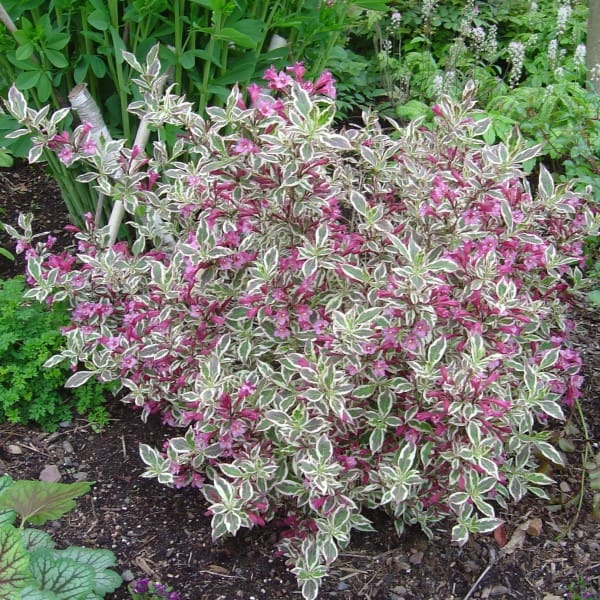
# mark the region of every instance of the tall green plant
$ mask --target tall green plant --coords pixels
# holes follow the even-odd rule
[[[133,144],[139,121],[126,109],[135,94],[131,86],[132,70],[123,59],[123,50],[129,50],[140,60],[144,60],[150,48],[161,42],[161,62],[172,80],[203,113],[207,105],[222,105],[231,84],[238,82],[244,85],[260,78],[264,70],[272,64],[278,67],[304,59],[310,75],[320,72],[344,30],[349,10],[355,5],[372,9],[385,9],[388,0],[374,0],[327,2],[320,0],[176,0],[168,2],[164,0],[63,0],[59,2],[5,0],[0,6],[6,10],[5,27],[0,33],[0,93],[5,96],[9,85],[14,82],[26,95],[33,107],[48,103],[55,109],[65,105],[69,92],[75,84],[86,83],[92,96],[102,108],[108,132]],[[82,215],[96,210],[96,192],[87,185],[77,182],[78,170],[69,171],[54,157],[46,155],[51,172],[57,179],[73,221],[82,226]],[[6,145],[16,156],[24,156],[30,148],[21,141],[8,140]],[[0,115],[0,137],[16,129],[15,121],[6,115]]]

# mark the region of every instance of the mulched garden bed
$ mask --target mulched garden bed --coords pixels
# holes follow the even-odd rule
[[[154,420],[145,425],[130,407],[112,399],[110,403],[111,421],[105,431],[96,434],[85,421],[77,419],[51,434],[17,425],[0,425],[0,474],[8,473],[14,478],[37,479],[44,468],[57,469],[63,482],[85,479],[95,482],[91,493],[78,500],[78,508],[61,520],[47,525],[61,547],[73,544],[112,549],[118,557],[118,570],[128,578],[148,577],[171,585],[185,600],[276,599],[301,598],[294,577],[290,575],[282,558],[274,556],[273,545],[279,533],[273,526],[242,532],[234,538],[212,542],[206,504],[197,489],[172,490],[139,476],[145,470],[137,451],[139,442],[160,446],[171,431]],[[493,536],[479,536],[462,548],[450,543],[450,524],[441,524],[432,542],[417,530],[411,530],[399,540],[385,514],[370,513],[378,533],[355,534],[348,550],[342,553],[323,585],[320,598],[390,600],[465,600],[473,598],[556,600],[569,597],[568,589],[585,575],[600,589],[600,529],[591,514],[591,492],[586,489],[579,509],[582,474],[583,433],[568,432],[577,450],[566,455],[569,467],[551,472],[556,481],[550,502],[528,496],[505,516],[507,540],[521,541],[511,553],[499,547]],[[56,187],[38,167],[21,166],[0,173],[0,220],[15,225],[19,210],[36,213],[36,229],[51,231],[63,243],[69,243],[62,230],[68,219]],[[586,380],[582,402],[594,453],[600,452],[600,315],[582,306],[575,317],[578,324],[576,339],[584,358]],[[0,256],[0,278],[23,272],[23,262],[12,263]],[[110,597],[114,599],[129,598],[124,587]],[[0,244],[8,248],[11,242],[2,233]]]

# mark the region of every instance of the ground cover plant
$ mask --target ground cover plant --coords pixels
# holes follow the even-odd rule
[[[454,518],[453,539],[464,544],[471,533],[492,532],[502,523],[497,513],[529,492],[542,496],[551,479],[536,469],[539,459],[562,462],[543,427],[577,399],[581,382],[579,355],[569,347],[568,302],[582,285],[583,237],[595,227],[593,209],[542,168],[534,195],[520,167],[540,150],[523,147],[517,133],[505,144],[489,145],[482,139],[489,124],[474,111],[472,84],[459,103],[446,97],[431,109],[436,118],[431,130],[416,122],[387,134],[373,115],[365,114],[363,127],[334,130],[333,82],[327,73],[314,82],[304,80],[303,65],[266,72],[268,88],[250,87],[248,106],[235,88],[224,107],[208,108],[209,120],[193,112],[191,103],[163,88],[156,48],[143,66],[127,53],[143,98],[129,108],[157,128],[169,124],[183,130],[172,146],[156,142],[149,157],[121,142],[100,143],[92,155],[82,150],[89,132],[84,123],[70,138],[58,129],[60,120],[27,108],[24,97],[13,88],[7,107],[39,145],[52,147],[66,163],[81,161],[90,169],[84,178],[124,206],[137,235],[134,245],[112,244],[110,229],[95,229],[92,218],[78,237],[78,260],[56,263],[45,244],[34,240],[27,220],[19,242],[29,250],[30,297],[70,301],[73,310],[71,326],[65,331],[67,348],[48,364],[65,360],[77,369],[67,383],[74,388],[93,377],[121,381],[132,404],[182,430],[163,448],[141,447],[147,475],[169,485],[200,487],[209,504],[215,538],[277,519],[287,532],[280,544],[307,598],[316,598],[320,582],[353,531],[371,528],[361,509],[381,507],[390,513],[400,534],[406,524],[418,524],[427,532],[446,515]]]
[[[55,430],[60,422],[67,421],[78,415],[84,415],[99,428],[107,424],[108,418],[105,395],[109,393],[108,387],[92,381],[70,394],[65,393],[64,382],[70,373],[67,365],[57,365],[49,369],[44,367],[44,363],[62,347],[64,341],[59,329],[69,323],[69,312],[66,303],[57,303],[51,307],[23,299],[26,287],[23,276],[10,279],[0,282],[0,421],[25,424],[36,424],[49,431]]]

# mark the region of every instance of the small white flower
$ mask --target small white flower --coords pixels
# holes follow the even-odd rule
[[[437,4],[438,0],[423,0],[421,7],[421,13],[424,20],[427,21],[430,19],[433,12]]]
[[[579,44],[576,48],[574,55],[574,60],[577,65],[581,66],[585,64],[586,58],[586,44]]]
[[[558,40],[555,38],[550,41],[548,47],[548,58],[551,64],[556,64],[558,57]]]
[[[561,35],[565,33],[568,21],[572,13],[572,8],[568,2],[560,6],[558,10],[556,22],[556,31],[557,35]]]
[[[511,86],[515,86],[521,78],[522,71],[525,54],[525,48],[522,42],[514,41],[508,45],[508,52],[512,65],[511,71],[509,77],[509,82]]]

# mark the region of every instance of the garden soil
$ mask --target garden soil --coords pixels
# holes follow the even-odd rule
[[[111,423],[98,434],[82,419],[75,419],[52,434],[21,426],[0,424],[0,474],[7,473],[14,478],[38,479],[43,471],[65,483],[83,479],[95,482],[90,493],[78,500],[77,508],[61,520],[46,525],[61,547],[73,544],[110,549],[117,555],[117,570],[128,579],[145,577],[168,584],[186,600],[272,600],[302,598],[284,560],[273,553],[279,530],[273,525],[239,533],[236,537],[212,542],[207,506],[198,489],[173,490],[140,476],[145,468],[138,454],[139,442],[160,446],[171,431],[155,421],[144,424],[137,413],[118,400],[110,399]],[[600,527],[592,518],[590,485],[584,481],[583,452],[587,440],[589,452],[600,453],[600,315],[582,305],[576,312],[577,329],[576,342],[584,356],[586,381],[581,405],[587,421],[587,437],[576,412],[569,416],[569,427],[557,423],[555,436],[573,449],[565,454],[568,468],[545,466],[556,481],[549,501],[530,496],[511,508],[505,517],[504,532],[474,538],[461,548],[450,542],[450,523],[441,523],[430,541],[417,528],[398,538],[388,517],[378,512],[368,513],[378,532],[354,535],[348,549],[341,554],[322,586],[319,599],[436,600],[501,599],[556,600],[570,597],[569,589],[584,575],[600,590]],[[19,211],[34,211],[37,231],[49,231],[66,245],[70,238],[62,232],[67,219],[58,191],[39,168],[20,166],[0,173],[0,220],[14,225]],[[11,263],[0,256],[0,277],[22,272],[22,262]],[[129,597],[124,586],[108,597],[121,600]],[[6,248],[10,242],[4,235],[0,242]]]

